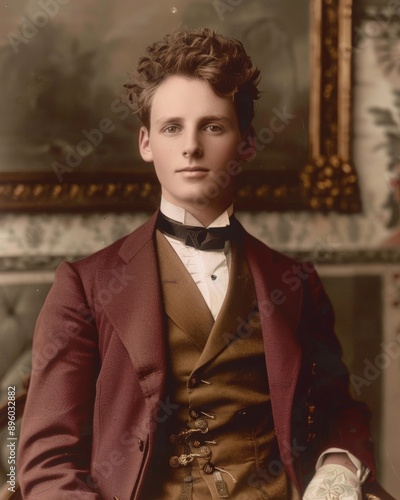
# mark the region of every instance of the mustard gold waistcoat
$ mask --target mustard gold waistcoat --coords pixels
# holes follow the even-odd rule
[[[215,322],[198,288],[177,255],[163,235],[157,231],[156,238],[168,334],[167,342],[169,381],[166,391],[166,399],[174,404],[166,422],[161,422],[158,429],[156,449],[141,498],[148,500],[168,499],[191,500],[230,498],[241,500],[264,499],[284,500],[289,497],[286,476],[280,461],[272,414],[260,321],[252,276],[240,244],[232,244],[232,257],[228,290],[220,312]]]

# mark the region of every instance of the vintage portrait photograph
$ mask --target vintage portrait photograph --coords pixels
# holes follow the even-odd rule
[[[372,500],[400,500],[400,389],[400,0],[113,0],[0,0],[0,500]]]

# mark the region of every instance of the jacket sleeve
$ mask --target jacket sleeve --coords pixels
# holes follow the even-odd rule
[[[37,321],[33,343],[32,373],[26,406],[24,413],[18,453],[18,479],[22,490],[23,498],[30,499],[42,498],[58,500],[75,498],[92,500],[101,499],[93,487],[90,477],[90,464],[93,411],[96,381],[99,362],[97,332],[94,317],[87,302],[81,280],[72,264],[65,263],[60,265],[56,272],[55,281],[48,295]]]
[[[370,412],[364,403],[354,400],[350,394],[348,371],[342,361],[342,350],[334,331],[334,314],[331,303],[317,274],[314,270],[303,284],[303,307],[299,338],[303,352],[302,375],[299,382],[302,401],[297,402],[306,410],[306,414],[301,417],[306,424],[301,427],[305,429],[303,438],[314,451],[312,469],[308,472],[313,474],[316,457],[330,447],[340,448],[350,452],[372,471],[368,479],[372,480],[375,476],[375,465],[373,455],[373,446],[370,431]]]

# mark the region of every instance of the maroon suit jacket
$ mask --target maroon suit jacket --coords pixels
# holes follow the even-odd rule
[[[166,369],[164,313],[157,265],[154,233],[156,213],[147,223],[123,239],[89,257],[74,263],[63,263],[57,270],[54,284],[39,316],[34,337],[32,377],[24,416],[18,456],[18,477],[25,499],[112,499],[127,500],[138,496],[154,445],[154,429],[174,411],[173,403],[164,392]],[[333,312],[319,279],[310,263],[301,264],[274,251],[243,231],[245,251],[253,274],[261,317],[266,360],[276,433],[284,466],[290,479],[303,492],[305,475],[312,470],[319,453],[331,445],[347,449],[374,471],[368,424],[369,415],[364,406],[351,400],[348,391],[348,375],[340,360],[341,351],[333,331]],[[235,335],[243,335],[239,327]]]

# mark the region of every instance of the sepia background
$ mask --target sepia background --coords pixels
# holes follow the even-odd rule
[[[231,35],[244,37],[248,47],[263,73],[264,94],[259,104],[256,128],[263,127],[275,109],[285,107],[301,121],[294,120],[283,136],[277,135],[255,165],[248,167],[299,169],[307,159],[309,135],[307,117],[310,81],[308,1],[284,2],[254,0],[188,1],[126,1],[86,0],[79,2],[60,0],[58,11],[23,43],[18,36],[19,30],[37,16],[47,2],[0,0],[0,177],[9,173],[54,172],[53,161],[63,162],[69,145],[76,145],[82,138],[82,129],[94,129],[105,116],[115,125],[115,133],[108,134],[98,147],[85,156],[77,168],[96,179],[119,172],[131,173],[144,168],[139,159],[136,146],[137,121],[127,111],[121,96],[121,85],[147,45],[181,23],[188,25],[202,23]],[[394,497],[400,497],[400,347],[400,334],[400,1],[371,0],[359,2],[353,4],[352,162],[357,172],[362,204],[362,212],[349,214],[286,210],[282,212],[241,211],[238,216],[248,231],[272,247],[298,257],[311,259],[317,266],[335,306],[338,332],[349,368],[355,396],[367,401],[373,412],[373,425],[381,483]],[[94,252],[135,229],[148,217],[148,212],[102,213],[20,213],[0,213],[0,373],[2,395],[10,383],[21,388],[30,368],[30,345],[35,318],[51,283],[55,268],[62,259],[76,258]],[[6,468],[3,449],[3,481]]]

